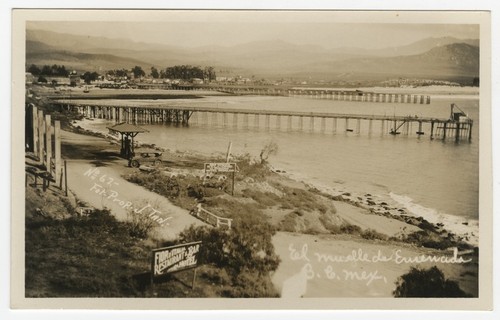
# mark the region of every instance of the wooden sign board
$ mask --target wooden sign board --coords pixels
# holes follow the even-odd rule
[[[205,174],[204,181],[207,176],[208,173],[232,173],[232,189],[231,194],[234,195],[235,172],[236,172],[240,171],[236,163],[205,163],[204,166]]]
[[[205,173],[211,172],[215,173],[218,172],[233,172],[233,173],[238,171],[238,168],[236,163],[205,163],[204,166]]]
[[[201,242],[191,242],[193,243],[182,244],[153,250],[152,267],[152,274],[153,278],[163,276],[163,275],[197,267],[199,254],[201,246]]]

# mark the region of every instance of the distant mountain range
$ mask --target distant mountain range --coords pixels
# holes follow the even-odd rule
[[[391,77],[425,77],[439,79],[471,78],[479,76],[479,39],[458,39],[451,37],[429,38],[404,46],[372,50],[356,48],[343,48],[329,49],[319,46],[298,45],[280,41],[269,41],[253,42],[229,47],[219,46],[207,46],[191,48],[136,42],[126,39],[113,39],[102,37],[73,35],[39,30],[26,30],[26,63],[40,65],[64,64],[68,68],[80,71],[103,71],[111,69],[128,68],[139,65],[147,72],[152,65],[160,69],[178,64],[187,64],[203,66],[214,66],[218,75],[237,75],[273,78],[298,77],[330,80],[339,78],[354,79],[385,79]]]

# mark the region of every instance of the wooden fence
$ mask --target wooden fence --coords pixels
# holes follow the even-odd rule
[[[48,178],[58,184],[62,185],[63,170],[61,154],[61,128],[60,121],[55,120],[52,125],[51,115],[44,115],[43,111],[38,109],[33,103],[26,106],[26,140],[26,151],[33,153],[34,158],[38,160],[37,165],[45,169]]]
[[[201,207],[201,204],[199,204],[190,212],[194,215],[201,220],[207,223],[216,227],[226,226],[230,229],[231,227],[232,219],[220,217],[216,215]]]

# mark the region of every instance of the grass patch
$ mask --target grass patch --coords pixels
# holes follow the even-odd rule
[[[197,177],[188,175],[183,177],[170,177],[164,174],[160,171],[154,171],[150,172],[136,172],[125,176],[125,179],[130,182],[140,185],[151,191],[166,197],[179,207],[189,210],[193,208],[196,204],[199,201],[206,197],[210,197],[224,194],[225,185],[218,188],[214,188],[209,184],[203,186],[202,181]]]
[[[30,188],[26,188],[25,212],[27,217],[33,217],[40,216],[51,217],[57,219],[62,219],[70,216],[73,211],[72,205],[68,199],[64,197],[59,197],[56,193],[49,189],[45,193],[40,189]],[[29,176],[29,183],[35,182],[33,178]]]
[[[150,255],[150,248],[141,245],[137,238],[130,236],[127,223],[119,222],[106,211],[97,211],[91,215],[83,217],[73,217],[61,220],[44,217],[26,218],[25,250],[26,254],[26,297],[55,297],[60,296],[83,297],[127,297],[144,296],[140,283],[135,280],[134,276],[148,270],[148,259]]]
[[[340,231],[340,227],[334,220],[333,222],[332,216],[326,213],[327,214],[320,214],[319,219],[320,222],[326,230],[328,230],[330,233],[335,234],[341,233]]]
[[[325,213],[328,211],[328,207],[319,201],[318,197],[313,193],[302,189],[285,186],[276,182],[276,186],[284,195],[285,202],[281,202],[281,209],[298,209],[303,210],[308,212],[317,211],[321,213]]]
[[[244,203],[223,197],[212,197],[203,199],[203,207],[212,212],[223,217],[235,219],[233,220],[236,224],[238,221],[247,217],[256,217],[260,219],[265,222],[267,217],[261,212],[259,204],[255,203]]]
[[[292,212],[287,214],[284,218],[280,223],[279,228],[281,231],[292,232],[296,232],[297,230],[297,217],[301,217],[301,212],[299,211],[294,211]]]
[[[271,207],[277,205],[283,201],[282,198],[275,194],[271,192],[265,192],[254,190],[248,189],[244,189],[242,192],[244,196],[252,199],[258,203],[261,207],[263,209]]]

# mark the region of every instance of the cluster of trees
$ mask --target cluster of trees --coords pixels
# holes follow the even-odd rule
[[[80,78],[83,79],[86,84],[90,84],[92,80],[93,81],[97,80],[99,78],[99,74],[96,72],[91,72],[93,73],[86,71],[82,76],[81,74]]]
[[[109,70],[107,73],[107,75],[115,77],[127,77],[129,72],[127,69],[117,69],[113,70]]]
[[[70,74],[68,70],[67,71],[64,65],[59,66],[55,64],[51,66],[48,65],[44,65],[41,69],[37,66],[33,64],[28,67],[27,72],[30,72],[32,75],[37,76],[57,76],[66,77]]]
[[[134,75],[135,78],[139,78],[140,77],[145,76],[145,72],[143,70],[140,66],[136,66],[131,70]]]
[[[137,78],[142,77],[146,75],[145,71],[139,66],[134,66],[131,70],[123,69],[108,70],[107,75],[108,75],[116,77],[128,77],[130,72],[132,72],[135,78]]]
[[[190,80],[194,78],[204,79],[208,79],[211,81],[216,79],[216,74],[214,68],[209,66],[202,69],[202,68],[197,66],[183,65],[177,65],[172,67],[167,67],[166,69],[158,71],[159,70],[152,66],[150,75],[154,78],[166,78],[173,79]]]
[[[149,75],[155,79],[166,79],[164,78],[173,79],[190,80],[194,78],[207,79],[211,81],[216,79],[216,74],[214,68],[210,66],[203,68],[197,66],[183,65],[177,65],[172,67],[168,67],[165,69],[158,70],[155,66],[151,67]],[[125,77],[131,72],[133,73],[135,78],[142,77],[146,75],[145,71],[140,66],[136,66],[129,71],[125,69],[112,70],[108,71],[108,75],[119,77]]]
[[[151,67],[150,76],[155,79],[161,78],[178,79],[189,81],[195,78],[206,79],[212,81],[216,79],[216,74],[214,68],[210,66],[202,68],[197,66],[183,65],[178,65],[160,70],[154,67]],[[27,68],[27,72],[29,72],[35,76],[39,76],[44,79],[42,76],[56,76],[67,77],[70,73],[65,67],[64,65],[52,65],[54,66],[44,65],[41,69],[37,66],[33,64]],[[120,69],[110,70],[105,74],[115,77],[128,77],[132,73],[136,79],[145,76],[146,73],[141,66],[135,66],[131,69]],[[88,71],[81,75],[81,77],[87,84],[98,79],[99,75],[97,72],[88,72]]]

